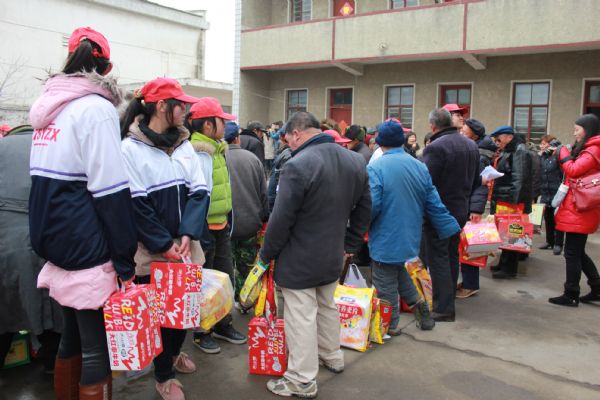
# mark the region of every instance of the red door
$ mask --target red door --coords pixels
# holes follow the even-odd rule
[[[352,122],[352,112],[353,92],[353,88],[344,88],[340,89],[330,89],[329,117],[339,123],[345,122],[349,126]]]
[[[336,17],[342,17],[356,14],[355,13],[355,0],[333,0],[333,15]]]

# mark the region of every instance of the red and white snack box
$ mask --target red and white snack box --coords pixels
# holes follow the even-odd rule
[[[285,372],[287,368],[287,354],[284,329],[284,320],[277,317],[272,325],[266,317],[253,317],[248,326],[249,370],[251,374],[282,376]]]
[[[383,335],[387,334],[391,322],[392,312],[392,306],[389,302],[384,300],[380,300],[380,304],[379,305],[381,318],[382,332]]]
[[[202,266],[197,264],[175,263],[151,263],[151,281],[156,287],[158,298],[160,311],[160,326],[165,328],[182,329],[196,328],[200,326],[200,311],[202,276]]]
[[[501,219],[498,223],[498,230],[503,242],[499,249],[521,252],[524,253],[530,253],[532,249],[533,233],[533,224],[529,222],[528,217],[524,214],[521,218],[513,218]]]
[[[152,361],[154,357],[162,352],[162,344],[160,332],[156,291],[153,284],[140,285],[129,288],[125,292],[117,291],[108,299],[103,310],[111,370],[141,370],[147,367]]]
[[[479,253],[495,251],[497,250],[502,242],[496,226],[493,222],[485,222],[475,223],[467,222],[463,229],[463,233],[466,240],[466,253],[472,254],[473,253]]]

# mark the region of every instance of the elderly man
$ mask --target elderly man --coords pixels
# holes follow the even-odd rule
[[[502,201],[512,204],[524,204],[524,214],[530,214],[532,207],[532,193],[533,189],[532,178],[532,156],[526,145],[510,126],[505,125],[497,128],[491,134],[501,151],[496,164],[496,169],[505,174],[494,182],[492,197],[492,208],[494,212],[497,201]],[[495,279],[514,279],[517,275],[519,256],[518,252],[503,250],[499,264],[492,276]]]
[[[274,278],[284,297],[284,321],[289,354],[288,369],[282,378],[269,380],[267,388],[276,395],[314,398],[317,394],[316,378],[320,361],[327,369],[338,373],[344,370],[343,354],[340,349],[340,331],[339,314],[333,298],[344,260],[344,254],[351,255],[359,249],[370,220],[371,199],[365,161],[363,157],[336,144],[330,136],[321,133],[319,121],[309,112],[296,112],[286,124],[286,137],[293,154],[281,173],[276,201],[269,222],[259,262],[266,263],[276,259]]]
[[[265,148],[263,142],[263,138],[265,130],[263,124],[257,121],[252,121],[248,123],[247,128],[242,131],[240,136],[241,148],[250,151],[256,155],[264,166],[265,160]]]
[[[421,239],[421,223],[426,215],[441,239],[446,239],[459,232],[461,228],[442,203],[425,165],[408,154],[403,148],[405,137],[401,124],[397,121],[391,120],[381,124],[376,140],[383,152],[382,156],[368,165],[367,169],[369,175],[372,199],[372,221],[369,233],[369,248],[372,261],[372,277],[379,296],[392,304],[392,317],[388,333],[393,336],[400,334],[398,304],[400,295],[414,311],[417,327],[423,330],[432,330],[435,324],[431,317],[427,302],[419,296],[405,267],[404,262],[418,256]]]
[[[423,160],[429,171],[434,185],[437,189],[443,203],[458,222],[461,228],[465,225],[469,217],[469,202],[472,191],[482,183],[479,177],[479,153],[477,145],[471,140],[460,134],[452,124],[452,116],[445,108],[432,110],[429,115],[430,128],[433,133],[430,145],[425,148],[423,155]],[[443,238],[439,236],[430,221],[425,220],[424,229],[424,260],[429,268],[432,279],[433,293],[433,318],[437,321],[453,322],[455,318],[455,295],[458,277],[459,265],[458,255],[459,233],[447,238]]]

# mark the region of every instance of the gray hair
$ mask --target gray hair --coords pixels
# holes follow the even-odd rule
[[[310,128],[320,129],[320,124],[314,115],[308,112],[299,111],[294,113],[289,119],[286,123],[285,128],[286,134],[290,133],[294,130],[297,130],[301,132],[306,130]]]
[[[428,119],[430,124],[435,127],[441,130],[447,128],[452,127],[452,117],[449,111],[443,108],[433,109],[429,114]]]

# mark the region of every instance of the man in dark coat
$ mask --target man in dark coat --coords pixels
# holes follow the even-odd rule
[[[264,166],[265,159],[263,139],[263,135],[265,131],[264,126],[260,122],[256,121],[252,121],[248,123],[248,124],[246,129],[242,130],[240,138],[241,144],[241,148],[250,151],[256,155]]]
[[[476,144],[462,135],[458,131],[452,124],[452,116],[446,109],[440,108],[429,113],[429,122],[433,135],[423,154],[423,161],[428,168],[433,182],[444,204],[451,214],[458,222],[461,228],[465,225],[469,217],[469,200],[474,188],[480,185],[479,172],[479,152]],[[433,289],[433,318],[437,321],[455,321],[455,296],[459,270],[458,248],[459,240],[459,232],[448,239],[440,239],[435,230],[427,220],[424,225],[424,260],[430,271]]]
[[[273,169],[271,175],[269,176],[268,189],[268,197],[269,211],[272,212],[277,194],[277,189],[281,172],[285,164],[292,156],[292,151],[287,143],[284,127],[278,132],[280,142],[279,149],[273,163]]]
[[[467,119],[464,122],[461,132],[465,137],[474,141],[477,145],[480,153],[479,162],[479,174],[486,167],[491,165],[496,151],[497,147],[490,137],[485,135],[485,127],[481,122],[475,119]],[[476,294],[479,290],[479,268],[465,264],[461,264],[462,286],[456,293],[456,298],[467,298]],[[487,185],[478,185],[474,189],[470,197],[469,212],[470,210],[470,220],[475,223],[479,222],[485,210],[487,202],[489,189]]]
[[[347,148],[363,156],[367,164],[368,164],[372,155],[372,152],[369,148],[364,142],[365,132],[360,126],[356,125],[351,125],[347,130],[345,135],[347,139],[352,140],[347,144]]]
[[[240,144],[239,127],[233,122],[226,122],[224,138],[229,145],[226,155],[226,162],[230,177],[232,199],[233,219],[231,234],[231,249],[235,271],[235,301],[239,302],[239,292],[246,278],[256,259],[258,244],[258,236],[263,224],[268,218],[269,212],[267,200],[267,189],[263,166],[258,158],[252,153],[241,148]],[[237,304],[242,312],[246,311],[241,305]]]
[[[49,297],[48,289],[37,289],[37,277],[44,263],[34,252],[31,246],[29,227],[28,208],[29,193],[31,188],[31,180],[29,176],[29,162],[33,131],[31,127],[17,127],[0,141],[0,354],[0,370],[3,365],[5,357],[9,349],[13,335],[22,330],[26,330],[37,336],[42,344],[39,354],[47,369],[52,371],[60,337],[59,333],[62,329],[62,312],[59,305]]]
[[[532,160],[530,151],[510,126],[499,126],[491,135],[495,140],[501,151],[496,164],[496,169],[505,175],[495,180],[492,197],[492,211],[495,211],[495,205],[498,200],[515,205],[524,204],[524,215],[532,212]],[[515,278],[517,274],[519,256],[518,252],[503,250],[499,264],[492,277],[496,279],[508,279]]]
[[[267,263],[276,259],[275,280],[283,293],[285,331],[289,354],[288,368],[283,378],[270,380],[267,385],[270,391],[281,396],[317,397],[316,378],[320,362],[328,369],[340,373],[344,367],[343,353],[340,349],[340,334],[339,315],[333,297],[346,255],[354,254],[360,247],[370,221],[371,199],[365,161],[363,157],[336,144],[330,136],[321,133],[319,121],[309,112],[296,112],[286,124],[286,138],[294,154],[286,164],[281,174],[277,196],[260,255],[261,262]]]

